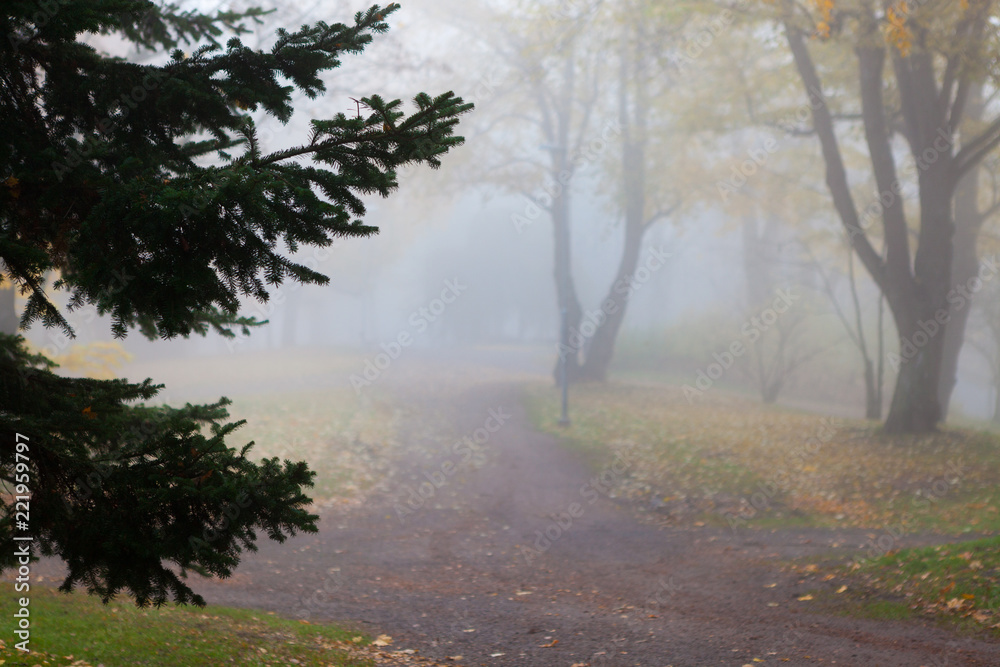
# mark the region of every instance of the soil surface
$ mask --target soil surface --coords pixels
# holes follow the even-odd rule
[[[640,509],[611,498],[606,483],[627,470],[627,458],[599,472],[587,467],[574,452],[530,427],[517,382],[491,382],[442,390],[432,377],[394,388],[395,399],[409,407],[399,426],[405,457],[395,463],[395,472],[360,506],[325,509],[319,534],[298,536],[281,545],[264,540],[228,581],[194,581],[194,588],[211,603],[258,608],[310,621],[331,620],[393,637],[389,650],[409,649],[447,664],[564,666],[839,665],[917,666],[1000,665],[1000,643],[961,637],[930,623],[856,619],[830,613],[820,602],[798,601],[798,597],[835,584],[803,579],[779,565],[788,558],[853,554],[866,539],[861,532],[808,530],[740,531],[706,527],[669,528],[645,520]],[[476,450],[461,441],[463,435],[480,442]]]

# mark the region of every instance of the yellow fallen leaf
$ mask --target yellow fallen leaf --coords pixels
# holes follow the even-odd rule
[[[386,646],[392,644],[392,639],[389,635],[382,634],[377,637],[372,643],[376,646]]]
[[[842,585],[841,587],[837,589],[836,593],[839,594],[844,592],[849,588],[845,585]]]
[[[807,594],[797,598],[800,601],[808,601],[813,599],[813,597],[811,594]]]

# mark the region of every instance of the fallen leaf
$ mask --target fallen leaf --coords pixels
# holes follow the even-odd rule
[[[841,587],[837,589],[836,593],[839,594],[844,592],[849,588],[845,585],[842,585]]]
[[[558,639],[553,639],[549,644],[541,645],[538,647],[544,648],[548,648],[553,647],[560,642],[559,641]]]
[[[393,640],[390,636],[383,634],[377,637],[372,643],[376,646],[387,646],[391,644]]]
[[[813,597],[811,594],[807,594],[796,598],[800,601],[808,601],[813,599]]]

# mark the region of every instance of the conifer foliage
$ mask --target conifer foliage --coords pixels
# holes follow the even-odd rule
[[[237,315],[240,297],[268,298],[267,289],[288,280],[325,285],[327,277],[288,258],[286,250],[329,245],[338,237],[369,236],[378,230],[363,223],[365,194],[387,195],[396,188],[396,169],[411,162],[439,166],[441,156],[463,139],[453,133],[461,115],[473,107],[452,93],[415,96],[413,113],[376,95],[362,99],[361,112],[314,121],[300,146],[269,153],[260,146],[250,112],[263,111],[287,123],[296,90],[314,99],[325,92],[321,74],[338,66],[344,54],[360,54],[399,5],[376,6],[355,16],[352,25],[319,23],[280,33],[270,51],[249,49],[239,37],[262,10],[205,14],[150,0],[5,0],[0,13],[0,267],[27,299],[20,326],[37,322],[72,333],[70,323],[45,291],[48,284],[69,294],[69,309],[91,306],[112,319],[116,337],[136,329],[149,338],[170,338],[215,330],[226,336],[260,323]],[[227,577],[245,549],[254,550],[258,531],[279,542],[298,530],[315,531],[317,518],[306,510],[313,474],[304,462],[254,461],[224,441],[241,423],[227,423],[226,398],[214,404],[179,408],[145,406],[160,388],[155,384],[59,377],[46,359],[28,353],[20,337],[0,335],[0,542],[22,533],[16,521],[14,495],[30,495],[30,533],[35,554],[58,555],[70,568],[63,589],[81,585],[106,600],[123,591],[141,605],[168,601],[204,603],[183,581],[187,570]],[[116,34],[141,47],[171,52],[166,65],[141,64],[103,54],[85,42],[87,34]],[[0,557],[0,569],[16,566],[9,548]],[[27,453],[16,458],[16,441],[27,438]]]

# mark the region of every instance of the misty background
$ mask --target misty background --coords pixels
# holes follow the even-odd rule
[[[625,243],[619,106],[623,71],[609,54],[619,47],[614,25],[603,24],[601,3],[446,2],[410,0],[391,19],[392,30],[327,76],[328,94],[314,100],[301,98],[288,125],[257,114],[263,152],[301,144],[311,119],[356,112],[356,100],[373,93],[410,100],[418,92],[452,90],[477,106],[458,126],[467,143],[444,158],[442,169],[410,168],[399,175],[400,189],[387,200],[369,196],[365,222],[381,229],[372,239],[341,239],[331,248],[306,248],[297,257],[330,277],[329,286],[281,285],[268,303],[245,302],[243,311],[269,323],[230,341],[215,334],[187,340],[148,341],[135,334],[119,342],[132,359],[116,371],[129,379],[131,364],[145,361],[309,348],[350,349],[371,360],[406,333],[413,341],[402,354],[457,354],[476,348],[504,347],[526,351],[545,373],[555,364],[560,323],[555,281],[553,221],[544,204],[563,199],[568,205],[573,282],[584,313],[596,312],[615,280]],[[719,16],[692,16],[670,40],[676,59],[649,63],[630,77],[649,76],[655,85],[629,80],[649,98],[646,141],[648,208],[669,211],[642,235],[639,265],[653,252],[670,254],[664,265],[638,276],[615,347],[609,378],[659,379],[690,386],[735,341],[748,342],[741,329],[780,288],[798,295],[795,307],[763,336],[782,336],[757,354],[786,360],[785,376],[775,398],[779,404],[814,406],[859,418],[865,411],[862,364],[836,308],[853,319],[846,240],[822,189],[823,167],[814,136],[798,137],[780,126],[738,127],[704,104],[707,89],[717,89],[715,103],[726,104],[726,78],[736,75],[749,46],[718,31]],[[554,146],[546,142],[538,85],[562,80],[569,40],[577,73],[569,131],[584,155],[568,184],[557,188],[546,171]],[[973,312],[969,328],[949,419],[991,419],[997,402],[990,362],[998,350],[986,323]],[[276,28],[320,20],[347,22],[366,2],[284,1],[243,42],[267,49]],[[90,308],[68,313],[78,339],[36,325],[26,333],[30,341],[53,357],[77,345],[111,340],[110,323]],[[762,393],[759,358],[748,354],[734,360],[717,384],[750,395]],[[871,347],[878,338],[879,294],[861,265],[854,261],[855,286]],[[109,39],[93,39],[101,49],[143,61],[166,60],[166,54],[136,53]],[[882,321],[883,362],[899,351],[888,310]],[[740,165],[761,157],[746,183],[727,190]],[[784,104],[793,119],[805,100],[792,84]],[[887,405],[896,375],[886,362],[883,393]],[[977,300],[995,303],[997,292],[988,282]],[[199,2],[200,9],[241,8],[244,4]],[[362,366],[330,382],[349,383]]]

